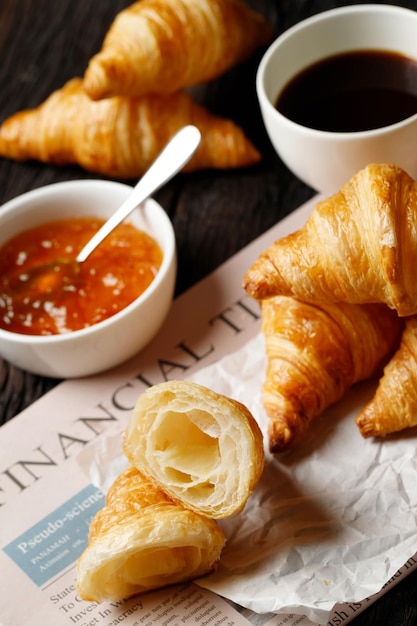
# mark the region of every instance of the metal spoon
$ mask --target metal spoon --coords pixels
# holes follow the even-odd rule
[[[58,259],[40,266],[35,267],[25,272],[25,280],[16,291],[26,288],[28,284],[36,284],[40,292],[49,292],[60,286],[60,282],[67,282],[68,265],[72,266],[74,276],[79,272],[80,266],[99,245],[128,215],[181,170],[190,159],[200,144],[201,138],[200,132],[195,126],[189,125],[179,130],[170,140],[149,168],[141,178],[127,198],[116,211],[91,238],[74,259]]]
[[[182,169],[192,156],[198,147],[201,140],[200,131],[194,126],[189,125],[179,130],[168,143],[150,167],[136,185],[131,193],[116,212],[111,216],[79,253],[76,258],[77,263],[83,263],[92,252],[129,214]]]

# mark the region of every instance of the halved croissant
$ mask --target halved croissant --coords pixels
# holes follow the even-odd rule
[[[52,94],[37,108],[16,113],[0,125],[0,156],[20,160],[36,159],[44,162],[60,164],[78,164],[87,170],[112,177],[125,178],[138,178],[150,165],[171,137],[183,126],[194,123],[200,130],[203,137],[199,148],[183,170],[188,171],[205,168],[227,168],[251,165],[259,161],[261,155],[245,136],[242,130],[231,121],[214,116],[184,93],[176,93],[166,97],[150,96],[135,100],[120,97],[94,102],[86,95],[82,87],[81,79],[74,78]]]
[[[381,164],[371,164],[356,175],[334,195],[316,205],[311,215],[302,229],[277,241],[263,253],[247,272],[242,285],[251,296],[260,299],[275,295],[290,295],[309,302],[339,302],[360,303],[383,302],[403,316],[417,314],[417,282],[415,278],[417,263],[417,183],[405,172],[395,165]]]
[[[124,451],[130,462],[144,474],[161,485],[170,496],[192,510],[212,518],[224,518],[242,510],[260,478],[264,463],[263,437],[257,422],[245,406],[205,387],[188,381],[171,381],[153,386],[139,397],[124,434]]]
[[[356,420],[361,434],[365,437],[382,437],[417,425],[417,317],[413,316],[405,320],[405,327],[399,348],[384,369],[384,373],[373,398],[362,410],[358,415]]]
[[[84,87],[90,98],[99,99],[115,95],[140,96],[150,93],[167,94],[214,78],[251,55],[255,49],[269,42],[273,32],[264,17],[253,11],[239,0],[141,0],[135,2],[117,15],[104,40],[101,51],[90,60],[84,79]]]
[[[197,578],[210,571],[218,560],[225,542],[224,535],[214,520],[209,519],[185,508],[171,499],[158,487],[138,472],[135,468],[129,467],[114,482],[107,493],[105,507],[98,512],[91,522],[88,543],[77,564],[77,591],[84,600],[100,602],[106,600],[119,600],[167,585]]]
[[[267,367],[263,388],[263,403],[269,419],[269,446],[271,452],[280,452],[291,447],[301,440],[311,421],[329,406],[341,398],[347,389],[355,383],[368,378],[380,371],[399,344],[403,321],[389,308],[381,304],[359,305],[342,303],[313,305],[301,302],[291,297],[277,296],[261,302],[262,320],[262,330],[265,336]]]

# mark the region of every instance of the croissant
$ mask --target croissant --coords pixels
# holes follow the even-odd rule
[[[96,514],[90,525],[88,544],[77,563],[77,590],[82,599],[90,601],[119,600],[167,585],[194,579],[212,570],[219,558],[225,542],[224,536],[216,522],[184,508],[170,498],[158,487],[139,473],[135,468],[129,467],[114,482],[107,493],[105,507]]]
[[[287,295],[311,302],[339,302],[360,303],[381,302],[396,310],[401,317],[417,314],[417,283],[414,272],[417,265],[417,184],[406,172],[394,165],[382,164],[371,164],[356,175],[334,195],[318,203],[303,228],[277,241],[259,257],[249,269],[243,279],[243,286],[251,296],[261,299],[275,295]]]
[[[363,437],[382,437],[417,425],[417,317],[406,318],[404,331],[402,335],[400,346],[392,358],[384,368],[384,372],[374,396],[358,415],[356,419],[359,430]]]
[[[366,379],[379,372],[399,344],[404,321],[394,312],[382,304],[356,305],[347,303],[314,305],[301,302],[291,297],[277,296],[261,302],[262,331],[265,338],[267,366],[263,389],[263,404],[269,419],[268,439],[270,451],[274,453],[288,449],[300,441],[314,418],[343,396],[346,390],[356,382]]]
[[[186,381],[171,381],[154,385],[139,397],[124,434],[124,451],[129,461],[149,478],[164,486],[164,490],[175,500],[187,507],[210,518],[223,518],[241,511],[260,478],[264,463],[263,436],[257,423],[247,408],[239,403],[198,384]]]
[[[189,171],[206,168],[227,168],[251,165],[260,160],[260,154],[245,136],[242,130],[231,121],[214,116],[184,93],[176,93],[166,97],[150,96],[137,100],[116,97],[98,102],[91,101],[83,90],[81,79],[75,78],[53,93],[37,108],[16,113],[0,125],[0,156],[20,160],[36,159],[44,162],[60,164],[78,164],[87,170],[111,177],[124,178],[138,178],[149,166],[171,137],[183,126],[194,123],[200,130],[203,137],[199,148],[184,169]]]
[[[215,78],[236,64],[246,59],[259,47],[269,43],[273,32],[264,17],[250,9],[239,0],[141,0],[135,2],[117,15],[103,42],[102,48],[89,62],[84,78],[84,89],[93,100],[116,95],[140,96],[150,93],[166,94]]]

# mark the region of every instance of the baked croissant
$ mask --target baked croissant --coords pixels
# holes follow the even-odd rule
[[[405,327],[399,348],[384,369],[384,373],[373,398],[362,410],[358,415],[356,421],[361,434],[365,437],[382,437],[417,425],[417,317],[413,316],[405,320]]]
[[[77,590],[82,599],[90,601],[119,600],[167,585],[197,578],[213,569],[220,556],[225,540],[224,536],[217,523],[183,507],[171,499],[157,486],[139,473],[135,468],[129,467],[115,481],[107,493],[105,507],[98,512],[91,522],[87,547],[77,562]]]
[[[269,446],[271,452],[281,452],[293,446],[301,440],[312,420],[344,395],[345,391],[356,382],[369,378],[380,371],[399,344],[404,321],[394,312],[382,304],[357,305],[341,303],[313,305],[285,296],[277,296],[261,302],[262,331],[265,338],[267,366],[263,389],[263,403],[269,419]]]
[[[166,97],[150,96],[135,100],[117,97],[97,102],[90,100],[83,90],[81,79],[75,78],[66,83],[64,87],[50,95],[47,100],[35,109],[19,112],[7,119],[0,127],[0,156],[20,160],[33,159],[55,164],[78,164],[87,170],[111,177],[124,178],[138,178],[150,165],[171,137],[183,126],[192,124],[198,127],[202,135],[201,145],[183,170],[188,171],[206,168],[227,168],[251,165],[260,160],[260,154],[245,136],[242,130],[231,121],[214,116],[184,93],[176,93]]]
[[[259,47],[268,43],[272,35],[271,28],[263,16],[253,11],[239,0],[142,0],[135,2],[117,15],[104,40],[101,51],[90,60],[84,78],[84,89],[93,100],[116,95],[132,96],[136,97],[151,93],[167,94],[215,78],[236,64],[246,59]]]
[[[358,303],[383,302],[403,316],[417,314],[417,282],[415,278],[417,263],[417,183],[405,172],[395,165],[371,164],[356,175],[334,195],[316,205],[311,215],[302,229],[277,241],[263,253],[247,272],[243,281],[244,288],[253,297],[261,299],[275,295],[289,295],[311,302],[341,302]]]
[[[139,397],[124,434],[124,451],[129,461],[144,474],[161,485],[170,496],[192,510],[212,518],[223,518],[241,511],[260,478],[264,463],[263,437],[257,422],[245,406],[205,387],[188,381],[171,381],[153,386]]]

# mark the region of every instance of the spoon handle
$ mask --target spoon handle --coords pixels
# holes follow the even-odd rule
[[[129,195],[116,212],[104,224],[78,254],[76,258],[77,262],[83,262],[92,252],[130,213],[179,172],[190,159],[200,144],[201,138],[200,131],[194,126],[190,125],[184,127],[174,135],[133,189]]]

